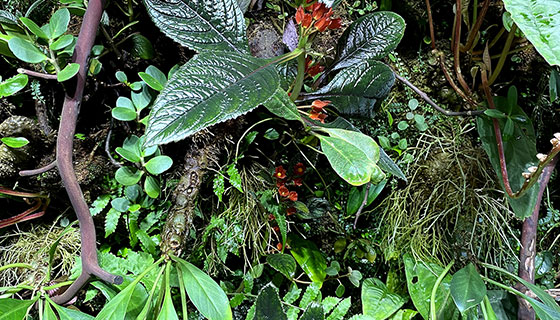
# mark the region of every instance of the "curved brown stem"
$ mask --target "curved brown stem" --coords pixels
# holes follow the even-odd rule
[[[80,65],[80,69],[76,77],[76,84],[74,92],[66,94],[62,111],[56,149],[56,161],[61,178],[79,221],[82,244],[81,252],[82,264],[82,272],[79,278],[61,295],[54,298],[57,303],[64,303],[71,299],[88,280],[93,275],[107,282],[115,284],[122,283],[123,278],[106,272],[99,267],[97,255],[95,227],[89,209],[77,180],[73,166],[73,140],[80,106],[86,81],[88,60],[95,38],[103,10],[104,0],[90,0],[82,24],[72,60]]]
[[[43,167],[35,169],[29,170],[23,170],[19,172],[19,175],[22,176],[31,176],[40,174],[48,171],[56,167],[56,160]]]
[[[469,33],[466,44],[464,46],[460,46],[461,53],[462,52],[467,52],[472,49],[473,44],[477,34],[481,26],[490,4],[490,0],[485,0],[482,9],[480,13],[477,17],[474,27],[469,31]]]
[[[460,66],[460,52],[459,47],[460,49],[461,30],[462,18],[461,16],[462,12],[462,0],[456,0],[456,13],[455,30],[453,46],[454,64],[455,71],[457,79],[467,96],[471,96],[471,91],[468,85],[464,79],[462,73]]]

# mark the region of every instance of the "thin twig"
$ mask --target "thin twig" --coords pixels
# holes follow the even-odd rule
[[[460,46],[462,21],[462,0],[456,0],[456,15],[455,32],[453,45],[454,65],[456,76],[458,81],[466,93],[467,96],[471,96],[471,91],[468,85],[464,79],[462,73],[460,66],[460,49],[459,51]]]
[[[111,163],[115,166],[121,168],[122,166],[122,164],[117,161],[112,157],[110,149],[110,140],[112,132],[113,122],[113,118],[111,118],[110,125],[107,135],[105,143],[105,151]]]
[[[23,170],[19,172],[19,175],[22,176],[31,176],[40,174],[48,171],[56,167],[57,163],[56,160],[43,167],[35,169],[29,170]]]
[[[431,106],[438,111],[448,116],[476,116],[482,114],[485,110],[462,111],[457,112],[453,111],[449,111],[444,109],[437,105],[434,101],[429,98],[427,94],[422,91],[411,83],[405,78],[395,73],[395,77],[409,87],[421,97],[425,101]]]
[[[18,73],[23,74],[34,77],[50,80],[55,80],[57,79],[57,75],[55,74],[48,74],[34,71],[22,68],[18,68],[17,71]]]
[[[363,200],[357,212],[356,211],[356,215],[354,223],[353,228],[356,229],[358,220],[361,214],[364,207],[366,206],[369,195],[370,187],[371,187],[371,183],[368,183],[366,186],[365,195]]]
[[[474,26],[469,32],[466,44],[464,46],[460,46],[461,53],[462,52],[467,52],[472,49],[473,44],[477,34],[481,26],[490,4],[490,0],[485,0],[481,11],[476,20],[476,22]]]

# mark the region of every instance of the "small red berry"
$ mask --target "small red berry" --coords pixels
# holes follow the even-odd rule
[[[283,243],[278,243],[277,246],[276,246],[279,251],[281,251],[283,247],[282,244]]]
[[[274,226],[273,229],[277,234],[280,230],[278,226]]]

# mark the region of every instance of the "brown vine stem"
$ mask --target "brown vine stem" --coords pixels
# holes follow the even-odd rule
[[[462,52],[467,52],[472,49],[474,41],[478,32],[479,31],[490,4],[490,0],[485,0],[481,11],[479,15],[477,16],[476,21],[474,27],[470,30],[468,35],[466,44],[464,46],[460,46],[461,53]]]
[[[521,238],[520,261],[518,271],[518,276],[531,283],[534,283],[535,277],[535,267],[536,245],[538,218],[543,195],[552,173],[557,163],[560,156],[556,155],[546,166],[539,181],[539,190],[536,203],[531,216],[525,219],[523,224]],[[523,299],[519,299],[518,319],[535,319],[535,313],[531,306]]]
[[[460,45],[461,36],[462,16],[462,0],[456,0],[456,11],[455,32],[453,45],[454,65],[456,76],[458,81],[465,92],[467,96],[471,96],[471,91],[468,85],[464,79],[462,73],[460,66],[460,49],[459,51]]]
[[[73,93],[67,92],[64,101],[60,123],[56,149],[56,162],[63,183],[79,221],[82,242],[81,247],[82,273],[74,283],[62,294],[53,298],[56,303],[62,304],[67,302],[74,297],[79,290],[87,283],[92,276],[96,276],[102,280],[114,284],[119,284],[123,281],[122,277],[108,273],[99,266],[97,254],[95,227],[89,209],[77,180],[73,166],[73,141],[79,110],[83,95],[87,74],[88,58],[92,48],[103,10],[104,0],[90,0],[81,26],[72,61],[81,65],[77,76],[75,89]]]
[[[416,93],[425,101],[436,110],[442,113],[447,116],[474,116],[482,114],[485,110],[463,111],[456,112],[454,111],[449,111],[442,108],[429,98],[427,94],[422,91],[405,78],[394,72],[395,76],[398,80],[402,82],[409,87]]]
[[[55,80],[57,79],[57,75],[55,74],[48,74],[34,71],[22,68],[18,68],[17,71],[18,73],[23,74],[34,77],[50,80]]]

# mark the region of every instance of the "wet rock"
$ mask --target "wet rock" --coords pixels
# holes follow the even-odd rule
[[[259,58],[270,58],[284,54],[284,45],[282,41],[282,37],[274,28],[274,27],[264,23],[257,23],[257,24],[250,26],[248,32],[249,44],[252,55]]]

